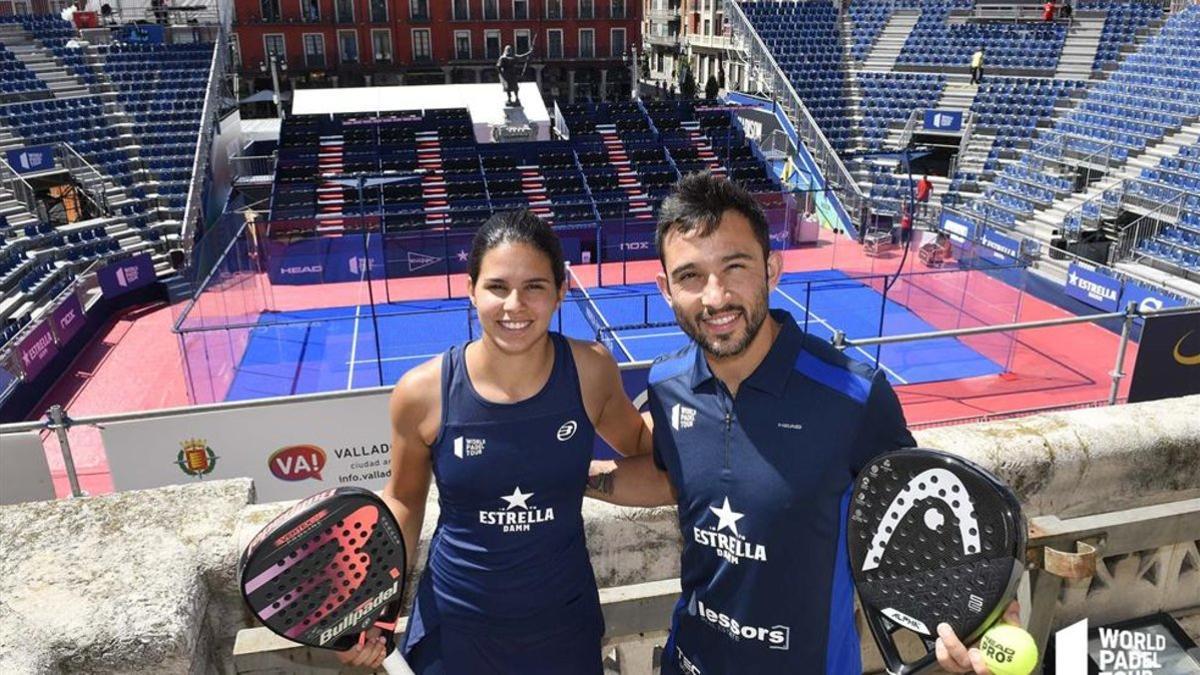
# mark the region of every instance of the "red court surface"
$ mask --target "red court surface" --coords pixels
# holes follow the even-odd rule
[[[1107,399],[1119,336],[1094,324],[1078,325],[961,338],[968,346],[1009,368],[997,375],[896,387],[908,419],[914,427],[970,421],[1046,409],[1093,405]],[[129,311],[113,319],[77,358],[68,371],[36,407],[39,416],[55,402],[64,405],[73,418],[189,405],[178,336],[171,331],[172,320],[182,309],[161,304]],[[1067,311],[1022,292],[981,272],[973,271],[902,279],[888,294],[939,330],[1071,316]],[[262,308],[279,311],[364,304],[369,296],[363,282],[316,286],[271,286],[263,275],[247,275],[210,294],[192,314],[189,324],[219,325],[237,315],[253,324]],[[827,234],[818,246],[784,252],[786,271],[836,268],[852,275],[893,273],[902,258],[895,250],[876,258],[863,255],[856,243]],[[69,430],[72,452],[83,489],[91,495],[113,490],[98,428],[79,426]],[[376,302],[447,297],[447,279],[443,278],[395,279],[373,283]],[[605,284],[650,282],[659,268],[656,260],[626,264],[607,263],[602,272]],[[57,440],[48,433],[45,446],[58,495],[69,493]],[[456,297],[466,291],[465,275],[451,276],[448,286]],[[576,269],[587,284],[596,281],[595,265]],[[926,271],[911,253],[904,265],[906,273]],[[1129,344],[1124,371],[1131,374],[1137,345]],[[1123,400],[1128,391],[1128,376],[1119,393]]]

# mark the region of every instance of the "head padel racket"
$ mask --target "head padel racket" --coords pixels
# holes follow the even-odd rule
[[[368,490],[346,486],[320,492],[297,503],[262,529],[243,552],[239,567],[241,589],[246,602],[260,621],[272,631],[299,644],[340,651],[348,650],[356,644],[361,633],[376,625],[386,637],[388,655],[382,666],[392,675],[412,674],[394,644],[394,627],[401,608],[406,576],[406,550],[400,528],[384,501]]]
[[[863,611],[889,672],[897,674],[911,673],[934,663],[937,625],[947,622],[966,645],[972,643],[1001,616],[1014,595],[1022,573],[1027,531],[1018,501],[1009,488],[982,468],[957,456],[936,450],[910,449],[883,454],[864,467],[856,480],[848,518],[847,539],[849,559]],[[918,634],[927,653],[914,661],[904,661],[896,644],[896,633],[903,628]]]

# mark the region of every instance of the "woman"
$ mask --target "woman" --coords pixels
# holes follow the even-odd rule
[[[599,344],[568,339],[548,328],[567,290],[561,246],[550,228],[530,211],[494,215],[476,234],[469,259],[469,295],[482,327],[482,339],[453,348],[406,373],[396,385],[390,403],[393,432],[391,476],[383,495],[399,520],[409,550],[416,552],[431,475],[437,480],[441,513],[431,542],[426,572],[420,580],[403,647],[417,675],[449,675],[601,673],[600,641],[604,630],[597,589],[585,544],[581,507],[596,432],[623,455],[649,453],[651,434],[625,394],[613,357]],[[364,644],[341,655],[344,663],[376,668],[384,656],[381,640],[372,632]]]

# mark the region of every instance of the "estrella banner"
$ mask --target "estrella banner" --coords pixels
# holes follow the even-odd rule
[[[26,381],[34,379],[58,352],[57,348],[49,322],[43,322],[35,327],[31,333],[20,343],[17,349],[18,358]]]
[[[1196,394],[1200,393],[1200,313],[1147,317],[1143,328],[1130,389],[1129,402],[1138,402]]]
[[[1114,312],[1119,310],[1122,286],[1121,281],[1098,270],[1093,270],[1074,262],[1068,267],[1068,274],[1065,290],[1067,295],[1106,312]]]
[[[982,246],[981,252],[990,259],[999,263],[1009,263],[1020,259],[1020,242],[1012,237],[1002,234],[994,229],[985,227],[982,231],[980,242]]]

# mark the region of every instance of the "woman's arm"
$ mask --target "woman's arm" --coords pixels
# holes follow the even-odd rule
[[[440,384],[441,356],[424,363],[405,374],[393,389],[389,405],[392,429],[391,474],[382,496],[399,522],[406,546],[408,572],[415,564],[432,472],[430,443],[436,437],[441,418]]]
[[[626,457],[647,454],[652,451],[652,434],[647,422],[632,404],[624,390],[618,366],[609,352],[601,344],[573,342],[581,390],[595,429],[600,436],[620,454]]]

